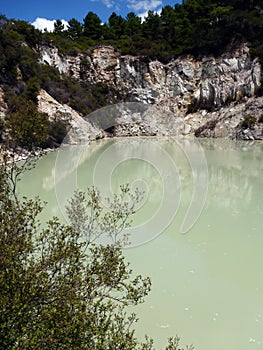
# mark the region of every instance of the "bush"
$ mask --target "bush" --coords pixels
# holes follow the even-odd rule
[[[255,117],[251,116],[245,116],[244,120],[241,123],[241,127],[245,129],[252,128],[256,122],[258,120]]]
[[[100,350],[105,349],[124,350],[153,350],[153,342],[147,338],[143,345],[136,339],[133,327],[137,316],[128,313],[128,306],[142,303],[150,288],[150,280],[141,276],[132,277],[132,272],[123,256],[121,248],[122,240],[119,236],[120,231],[126,227],[128,218],[134,211],[134,205],[138,199],[138,194],[132,195],[127,186],[122,187],[120,195],[115,197],[106,211],[102,205],[99,192],[91,188],[87,193],[76,191],[67,209],[71,225],[63,225],[54,217],[44,227],[39,224],[38,216],[43,209],[39,200],[29,200],[24,198],[20,201],[16,192],[17,173],[22,170],[16,163],[5,163],[0,168],[0,254],[1,258],[0,271],[0,338],[2,348],[16,350],[24,349],[31,350],[39,349],[44,350],[57,349]],[[94,243],[94,239],[105,233],[112,242],[104,246]],[[167,350],[179,350],[179,339],[177,337],[168,341]]]

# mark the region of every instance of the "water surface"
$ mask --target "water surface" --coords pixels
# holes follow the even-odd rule
[[[152,277],[153,288],[145,303],[135,309],[140,319],[136,327],[137,333],[141,339],[146,334],[154,338],[157,349],[163,347],[168,336],[177,334],[182,338],[183,343],[194,344],[196,349],[205,350],[220,350],[225,349],[238,350],[263,349],[263,276],[262,272],[263,260],[263,144],[257,143],[232,142],[224,140],[201,140],[201,149],[194,140],[148,139],[130,139],[106,140],[79,147],[70,147],[48,154],[39,161],[36,168],[25,175],[20,186],[20,192],[31,196],[37,194],[48,203],[42,215],[42,220],[54,214],[65,220],[63,208],[68,198],[76,187],[85,188],[96,184],[107,197],[121,184],[128,183],[145,191],[145,196],[134,218],[134,226],[130,233],[132,245],[124,251],[135,272]],[[187,217],[193,193],[195,193],[192,215]],[[182,224],[185,220],[191,228],[182,235]],[[200,151],[205,157],[200,157]]]

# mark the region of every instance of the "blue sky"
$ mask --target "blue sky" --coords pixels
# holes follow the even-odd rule
[[[91,11],[97,14],[104,23],[113,11],[125,17],[128,12],[134,12],[139,15],[142,15],[146,13],[150,10],[156,11],[160,10],[163,6],[168,5],[172,6],[177,2],[182,2],[179,0],[43,0],[45,1],[37,0],[0,0],[0,12],[10,18],[25,20],[31,23],[35,21],[38,18],[42,18],[43,21],[48,20],[63,19],[67,21],[73,17],[82,22],[86,14]]]

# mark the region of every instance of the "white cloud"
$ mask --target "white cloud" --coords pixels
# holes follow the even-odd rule
[[[162,5],[162,1],[160,0],[139,0],[141,1],[133,0],[128,0],[128,4],[127,7],[136,12],[140,11],[144,12],[148,12],[150,10],[154,10],[161,5]]]
[[[115,6],[116,6],[115,1],[113,0],[102,0],[102,2],[107,8],[111,8]],[[92,2],[98,2],[101,0],[89,0]]]
[[[108,8],[112,8],[115,4],[115,2],[111,0],[104,0],[102,1],[104,5]]]
[[[55,24],[56,20],[49,20],[45,18],[40,18],[38,17],[32,24],[35,28],[40,30],[43,31],[45,29],[50,32],[52,32],[54,29],[54,22]],[[61,20],[64,25],[65,30],[66,29],[68,25],[68,22],[64,20]]]

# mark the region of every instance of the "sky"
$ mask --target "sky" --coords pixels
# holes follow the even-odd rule
[[[4,14],[8,18],[23,20],[33,24],[40,29],[48,28],[50,31],[53,27],[54,20],[60,19],[61,20],[67,21],[72,18],[75,18],[81,22],[87,13],[91,11],[97,14],[103,22],[106,22],[112,12],[114,12],[124,17],[130,12],[134,12],[138,15],[143,17],[149,10],[158,12],[163,7],[167,5],[174,6],[175,3],[180,3],[180,0],[0,0],[0,14]]]

